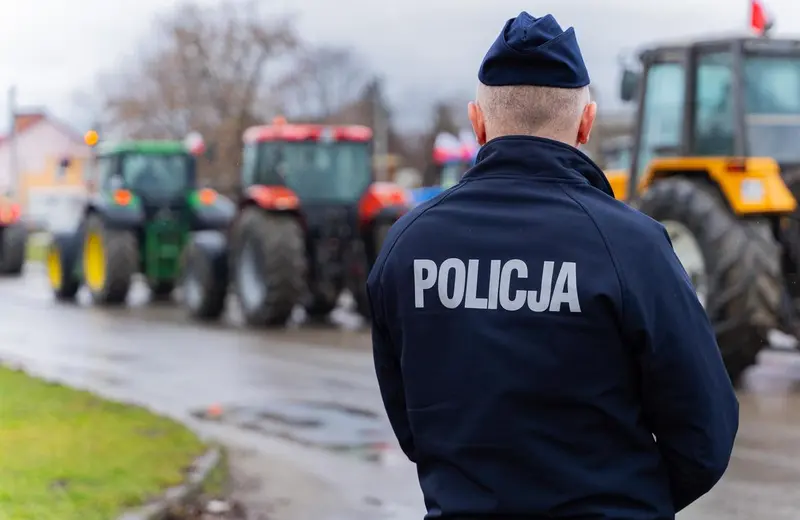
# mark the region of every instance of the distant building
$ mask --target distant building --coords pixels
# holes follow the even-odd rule
[[[83,203],[86,196],[84,177],[84,168],[91,154],[80,133],[40,110],[19,112],[15,117],[13,138],[9,136],[0,136],[0,189],[4,193],[9,193],[18,201],[26,218],[31,221],[44,224],[62,214],[62,211],[72,211]],[[59,166],[66,157],[70,160],[70,166],[64,169]],[[13,172],[14,148],[16,152],[16,176]]]

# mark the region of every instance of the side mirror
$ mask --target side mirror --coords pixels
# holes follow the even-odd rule
[[[620,97],[622,101],[627,102],[635,100],[641,83],[641,74],[629,69],[624,69],[620,85]]]

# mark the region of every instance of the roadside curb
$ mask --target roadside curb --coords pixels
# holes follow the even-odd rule
[[[120,516],[115,520],[167,520],[171,511],[178,507],[187,505],[202,494],[204,486],[212,473],[224,460],[221,447],[212,447],[199,457],[194,460],[187,472],[187,479],[181,484],[168,489],[157,499],[137,509],[129,511]]]

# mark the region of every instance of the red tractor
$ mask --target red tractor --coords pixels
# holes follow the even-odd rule
[[[410,208],[408,192],[395,184],[375,182],[372,166],[372,130],[361,126],[292,125],[277,119],[272,125],[252,127],[245,132],[238,213],[228,233],[204,231],[193,235],[186,250],[183,278],[184,304],[191,316],[203,320],[217,319],[222,313],[229,286],[240,304],[246,323],[251,326],[283,326],[296,305],[303,305],[311,318],[325,316],[336,307],[339,296],[346,289],[353,295],[359,313],[369,319],[365,287],[366,277],[392,224]]]
[[[25,260],[28,231],[21,217],[21,207],[6,196],[0,196],[0,276],[19,276],[22,272]]]

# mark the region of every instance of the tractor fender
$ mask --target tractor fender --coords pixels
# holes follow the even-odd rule
[[[191,233],[185,250],[187,255],[184,262],[191,262],[190,256],[196,254],[204,255],[209,261],[212,267],[215,278],[222,279],[227,279],[228,271],[228,254],[229,248],[226,234],[217,230],[204,230]]]
[[[144,211],[138,204],[131,204],[123,206],[116,203],[107,197],[98,194],[93,196],[89,201],[86,210],[86,217],[91,213],[99,215],[107,227],[111,229],[129,229],[138,227],[143,225],[146,219]]]
[[[53,246],[59,252],[61,261],[61,266],[64,273],[75,273],[77,270],[79,259],[82,248],[83,239],[82,232],[59,232],[51,233],[47,247],[49,251]]]
[[[236,216],[236,204],[230,199],[219,194],[212,204],[198,204],[193,206],[192,228],[194,231],[211,230],[222,230],[227,229]]]
[[[389,214],[397,212],[401,215],[406,212],[411,208],[412,204],[411,198],[408,191],[396,184],[388,182],[376,182],[371,185],[361,199],[358,210],[359,218],[363,226],[373,222],[385,211]]]
[[[761,157],[737,158],[713,157],[668,157],[655,159],[650,163],[637,187],[637,195],[641,195],[651,184],[659,179],[673,176],[702,177],[707,179],[717,188],[732,211],[738,215],[789,215],[797,208],[797,202],[782,178],[779,165],[774,159]]]
[[[295,211],[299,210],[300,204],[300,199],[292,190],[284,186],[273,186],[255,185],[247,188],[244,194],[242,205],[256,204],[263,209],[270,211]]]

